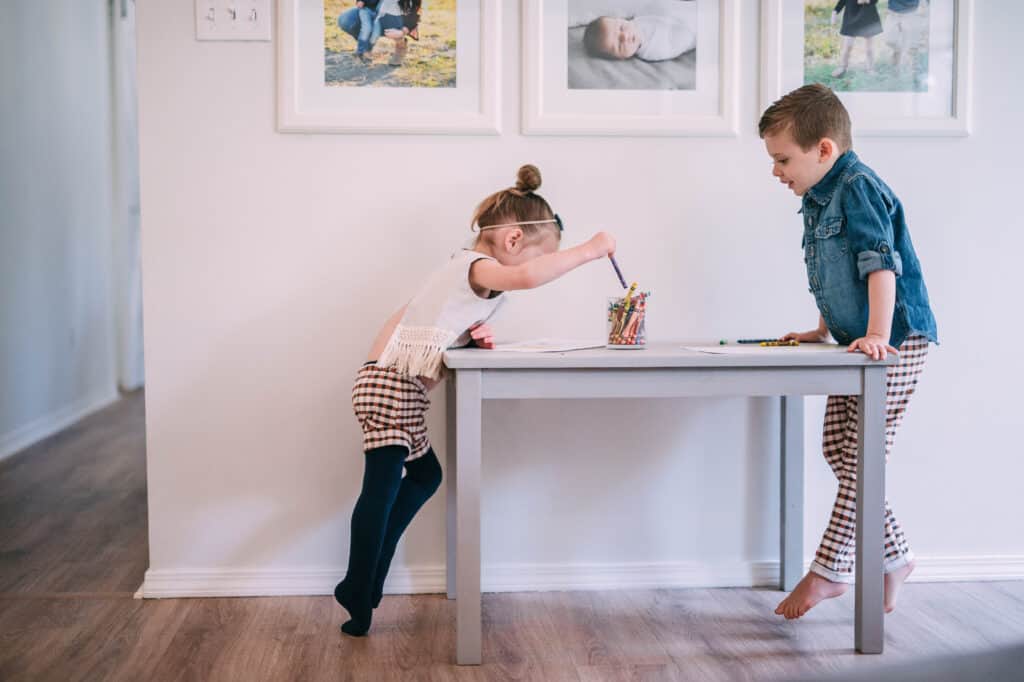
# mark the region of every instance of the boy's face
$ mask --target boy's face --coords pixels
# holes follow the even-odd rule
[[[617,59],[627,59],[635,55],[640,45],[640,36],[633,23],[629,20],[613,17],[604,17],[599,20],[601,28],[601,52],[609,57]]]
[[[835,143],[830,138],[824,138],[805,152],[793,139],[789,127],[777,133],[764,135],[764,140],[768,153],[773,160],[772,173],[797,196],[802,196],[828,173],[838,156]]]

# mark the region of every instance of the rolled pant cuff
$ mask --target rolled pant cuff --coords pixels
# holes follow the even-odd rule
[[[851,584],[855,582],[855,576],[853,572],[837,572],[826,567],[816,560],[811,562],[809,570],[814,573],[832,582]]]
[[[906,566],[915,559],[914,554],[908,550],[906,554],[891,559],[887,559],[884,563],[883,569],[884,573],[890,573]]]
[[[851,584],[855,582],[855,574],[853,571],[847,572],[839,572],[828,568],[814,559],[810,565],[809,570],[814,573],[832,582]],[[885,561],[883,565],[883,573],[890,573],[906,566],[916,558],[910,550],[905,554]]]

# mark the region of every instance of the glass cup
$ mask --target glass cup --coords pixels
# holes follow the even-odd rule
[[[607,306],[607,348],[624,349],[641,349],[646,347],[646,313],[649,296],[649,292],[636,292],[627,303],[624,297],[610,297]]]

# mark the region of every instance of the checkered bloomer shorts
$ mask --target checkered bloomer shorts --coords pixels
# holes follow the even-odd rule
[[[409,451],[406,461],[418,458],[430,449],[425,422],[425,413],[430,404],[424,384],[417,378],[405,375],[392,368],[379,367],[373,363],[367,363],[358,371],[352,392],[352,399],[354,411],[363,431],[363,449],[367,451],[385,446],[398,445],[407,447]]]
[[[852,582],[855,557],[856,497],[856,478],[858,435],[858,396],[829,396],[824,421],[822,453],[840,482],[832,514],[810,570],[834,582]],[[909,399],[914,392],[928,353],[928,338],[914,334],[899,346],[898,363],[887,368],[886,423],[886,462],[889,458],[897,428],[901,425]],[[884,568],[887,573],[908,564],[914,557],[886,499],[885,506]]]

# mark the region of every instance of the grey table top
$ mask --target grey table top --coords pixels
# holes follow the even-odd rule
[[[890,354],[883,361],[872,361],[861,353],[848,353],[845,346],[830,344],[804,344],[794,347],[726,346],[731,351],[726,354],[713,354],[690,350],[685,347],[705,347],[718,346],[717,342],[693,342],[679,341],[648,344],[647,348],[626,350],[601,348],[561,352],[505,352],[472,348],[450,350],[444,353],[445,366],[454,369],[539,369],[604,368],[745,368],[786,367],[858,367],[872,364],[891,365],[896,363],[896,357]]]

